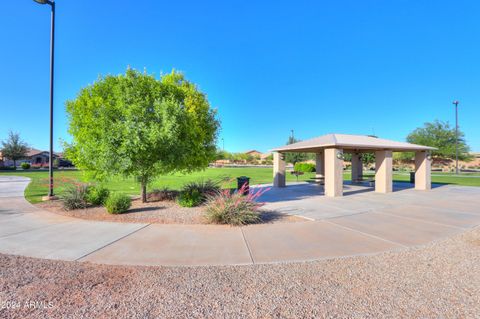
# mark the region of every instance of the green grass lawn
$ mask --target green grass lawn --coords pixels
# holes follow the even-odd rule
[[[181,174],[176,174],[158,177],[149,187],[150,189],[167,187],[171,189],[180,189],[186,182],[204,179],[227,180],[221,184],[224,187],[235,187],[236,182],[235,178],[241,176],[247,176],[251,178],[250,184],[272,183],[272,168],[208,168],[206,170],[187,175]],[[33,203],[41,202],[41,197],[47,195],[48,185],[48,171],[35,171],[37,170],[23,171],[8,171],[0,172],[0,175],[12,175],[30,177],[32,181],[27,188],[25,192],[26,199]],[[475,173],[463,174],[458,176],[448,173],[432,172],[432,182],[472,186],[480,186],[480,173]],[[140,193],[140,188],[133,178],[127,178],[115,177],[104,183],[112,191],[121,192],[130,195],[136,195]],[[56,194],[61,194],[63,187],[73,181],[88,182],[83,175],[81,171],[55,171],[56,189]],[[409,181],[409,174],[402,172],[394,172],[394,181]],[[314,173],[307,173],[299,177],[299,181],[308,180],[314,176]],[[296,177],[287,173],[287,181],[296,181]],[[350,179],[350,173],[346,172],[344,176],[345,181]],[[364,172],[365,177],[373,176],[373,172]]]

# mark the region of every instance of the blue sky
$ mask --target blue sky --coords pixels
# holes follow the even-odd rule
[[[75,1],[57,0],[55,140],[69,140],[64,102],[75,97],[80,88],[91,83],[101,74],[123,73],[128,65],[158,75],[174,68],[182,71],[206,93],[212,106],[217,108],[222,125],[219,144],[223,137],[228,151],[255,149],[263,151],[285,143],[292,128],[297,138],[304,139],[328,133],[375,134],[384,138],[403,140],[410,131],[428,121],[438,119],[454,123],[452,100],[460,100],[460,124],[473,151],[480,151],[480,59],[480,1],[365,0],[361,1],[131,1],[92,0]],[[30,0],[3,1],[0,13],[0,29],[2,72],[0,79],[0,139],[6,137],[8,130],[18,131],[27,142],[39,149],[48,149],[49,55],[50,12],[48,7],[39,5]]]

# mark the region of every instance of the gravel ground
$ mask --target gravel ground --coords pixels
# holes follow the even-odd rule
[[[60,201],[55,201],[39,203],[34,206],[36,206],[54,213],[66,216],[90,220],[109,221],[115,222],[138,223],[182,224],[204,224],[209,223],[204,219],[205,207],[202,206],[189,208],[181,207],[173,201],[161,201],[142,203],[141,200],[132,200],[132,206],[126,213],[120,214],[109,214],[104,207],[92,207],[68,211],[63,209]],[[261,216],[263,222],[269,223],[305,221],[305,219],[294,216],[264,211]]]
[[[0,317],[5,318],[93,318],[144,318],[159,317],[163,318],[186,317],[190,318],[217,317],[237,318],[242,317],[272,317],[407,318],[479,318],[480,308],[480,227],[464,234],[419,248],[368,256],[353,257],[305,263],[296,263],[227,267],[194,267],[190,268],[105,266],[86,263],[51,261],[6,255],[0,255],[0,301],[2,305]],[[29,305],[28,301],[50,303],[52,308],[42,309]],[[4,309],[7,301],[21,304],[19,309]]]

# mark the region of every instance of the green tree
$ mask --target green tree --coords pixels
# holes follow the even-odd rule
[[[21,140],[19,133],[17,133],[10,131],[7,140],[2,141],[2,147],[1,151],[3,157],[13,160],[15,169],[16,167],[16,160],[22,159],[26,157],[29,147],[25,142]]]
[[[220,149],[217,149],[216,151],[216,155],[215,159],[218,160],[225,160],[229,159],[230,155],[228,152]]]
[[[292,163],[294,166],[297,162],[301,162],[304,161],[308,159],[308,155],[307,153],[287,152],[289,153],[285,153],[285,161],[288,163]],[[294,138],[296,137],[290,136],[287,142],[287,145],[299,142],[301,141]]]
[[[366,165],[370,164],[375,163],[375,153],[361,153],[361,157],[362,163]]]
[[[455,159],[455,153],[456,135],[455,128],[451,127],[449,123],[436,120],[437,121],[424,123],[424,126],[416,129],[407,136],[407,142],[434,147],[439,149],[432,152],[432,156],[439,158],[450,159]],[[469,159],[469,147],[466,143],[464,133],[459,130],[458,133],[458,151],[459,159],[464,160]]]
[[[184,78],[183,74],[173,71],[169,74],[163,75],[160,80],[148,74],[128,69],[125,75],[100,77],[95,83],[82,89],[75,100],[66,102],[66,107],[69,118],[69,131],[73,138],[72,142],[66,149],[67,157],[78,167],[100,180],[105,179],[112,175],[135,176],[141,185],[142,201],[145,203],[147,186],[157,175],[177,172],[190,172],[207,167],[210,161],[215,160],[216,150],[215,144],[219,125],[215,111],[211,109],[206,97],[195,85]]]
[[[363,164],[367,165],[375,162],[375,154],[373,153],[361,153],[360,157]],[[350,153],[344,153],[344,161],[352,162],[352,154]]]

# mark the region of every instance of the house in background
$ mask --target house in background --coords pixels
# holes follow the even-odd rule
[[[245,154],[250,155],[255,158],[257,158],[261,160],[265,160],[266,159],[273,154],[271,152],[263,153],[260,152],[256,150],[250,150],[246,152],[245,153]]]
[[[262,153],[256,150],[251,150],[244,152],[244,153],[253,157],[256,157],[261,158],[259,157],[263,154]]]
[[[48,167],[49,163],[49,151],[43,151],[36,149],[32,148],[29,149],[25,158],[16,161],[17,167],[24,163],[29,163],[33,167]],[[67,167],[72,166],[71,162],[67,161],[68,160],[63,159],[63,153],[54,153],[53,155],[54,161],[57,160],[58,166]],[[3,156],[0,151],[0,166],[13,166],[14,164],[13,160],[11,160]]]

